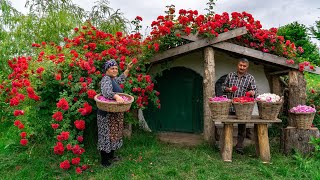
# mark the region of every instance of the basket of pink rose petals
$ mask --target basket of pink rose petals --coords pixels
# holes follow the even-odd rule
[[[125,102],[123,103],[119,103],[115,101],[117,100],[112,99],[108,99],[101,95],[102,94],[97,94],[94,98],[94,99],[96,102],[97,107],[101,110],[109,112],[125,112],[129,110],[130,110],[131,105],[134,100],[134,97],[130,95],[123,93],[117,93],[120,97],[124,99]]]
[[[229,99],[225,96],[221,96],[219,97],[215,97],[209,98],[209,105],[211,112],[212,118],[214,119],[218,119],[222,120],[223,119],[227,119],[229,113],[229,109],[231,105],[231,100]]]
[[[298,130],[299,129],[307,129],[311,128],[312,122],[313,122],[316,111],[315,106],[313,105],[309,106],[305,105],[299,105],[295,107],[294,107],[289,110],[289,113],[291,113],[291,116],[294,123]]]

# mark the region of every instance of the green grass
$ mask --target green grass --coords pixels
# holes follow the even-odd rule
[[[122,160],[109,168],[102,167],[99,163],[99,155],[95,147],[86,147],[85,160],[91,167],[81,175],[76,175],[74,169],[65,172],[59,168],[59,164],[57,157],[45,142],[41,144],[34,145],[30,147],[23,147],[14,144],[6,145],[11,140],[0,137],[0,179],[93,179],[166,179],[182,180],[195,179],[320,179],[320,162],[313,159],[307,159],[300,156],[293,157],[283,155],[279,152],[277,144],[272,143],[271,151],[272,159],[271,164],[262,164],[260,160],[254,155],[255,151],[253,145],[245,149],[245,155],[233,154],[233,163],[225,163],[221,159],[218,149],[213,148],[206,144],[201,145],[193,148],[167,144],[159,142],[154,134],[135,131],[131,139],[125,139],[124,145],[117,153],[122,156]]]

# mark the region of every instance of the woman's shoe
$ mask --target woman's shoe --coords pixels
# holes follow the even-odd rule
[[[110,163],[111,157],[111,153],[107,153],[104,151],[100,151],[101,155],[101,165],[105,167],[107,167],[111,166],[111,161]]]

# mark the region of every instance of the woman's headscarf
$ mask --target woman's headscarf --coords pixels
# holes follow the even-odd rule
[[[113,59],[111,59],[107,61],[103,64],[103,68],[104,72],[108,70],[109,68],[113,66],[117,66],[118,65],[116,61]]]

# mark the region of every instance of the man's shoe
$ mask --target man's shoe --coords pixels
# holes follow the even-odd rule
[[[112,162],[116,162],[121,161],[121,157],[119,156],[114,156],[111,160]]]
[[[236,153],[243,155],[244,155],[244,151],[241,149],[236,149]]]

